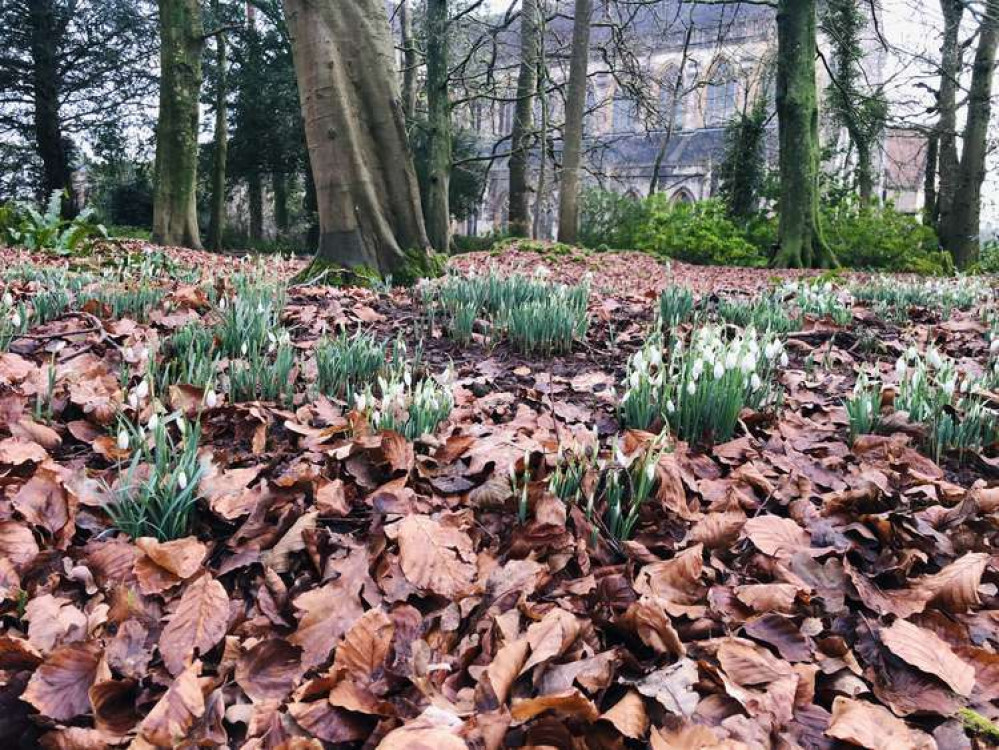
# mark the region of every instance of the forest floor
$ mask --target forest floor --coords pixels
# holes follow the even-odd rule
[[[588,325],[567,354],[525,354],[477,315],[460,342],[434,307],[436,282],[391,289],[286,286],[304,261],[238,258],[124,242],[73,260],[0,248],[0,735],[6,747],[485,748],[777,748],[962,749],[994,746],[999,704],[999,422],[987,421],[999,401],[995,289],[980,279],[933,282],[842,274],[803,285],[800,273],[664,264],[639,253],[486,252],[454,258],[457,276],[524,273],[539,283],[589,284]],[[767,321],[785,311],[795,323],[774,337],[773,402],[742,412],[730,439],[680,441],[657,415],[644,430],[624,428],[622,400],[638,353],[656,336],[660,291],[673,285],[693,290],[697,308],[663,336],[667,359],[691,346],[691,329],[717,323],[721,341],[753,335],[732,321],[768,298]],[[450,393],[449,414],[431,433],[408,438],[372,424],[388,415],[389,366]],[[386,362],[351,393],[323,391],[317,342],[340,331],[367,333],[386,347]],[[176,534],[127,535],[114,508],[139,496],[148,504],[195,503]],[[645,467],[652,480],[629,535],[614,535],[608,485],[623,480],[631,497]],[[860,373],[878,383],[870,433],[851,435],[847,409]],[[937,409],[921,420],[895,407],[920,376]],[[288,348],[290,368],[256,373],[257,398],[241,397],[248,371],[269,367]],[[573,467],[581,467],[576,495],[561,492]]]

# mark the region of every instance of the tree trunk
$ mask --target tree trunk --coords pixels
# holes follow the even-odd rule
[[[508,230],[512,236],[527,237],[531,227],[529,212],[530,189],[528,177],[530,149],[533,132],[533,106],[540,49],[538,0],[522,0],[520,31],[521,55],[514,117],[511,135],[511,155],[509,159],[509,191]]]
[[[283,0],[290,33],[310,159],[315,180],[320,228],[317,262],[351,268],[366,268],[386,275],[405,268],[408,250],[426,254],[429,245],[423,220],[417,180],[405,128],[388,17],[383,0],[353,0],[347,3],[324,0]]]
[[[664,136],[655,158],[648,193],[651,198],[658,191],[661,167],[673,135],[676,123],[678,109],[683,94],[685,70],[689,55],[690,42],[695,26],[691,22],[687,27],[679,66],[675,80],[672,87],[669,113]]]
[[[65,25],[57,16],[55,5],[52,0],[35,0],[29,4],[30,39],[32,63],[32,82],[34,93],[34,126],[37,150],[42,162],[42,179],[40,200],[45,201],[54,192],[61,192],[71,187],[71,175],[62,135],[59,108],[59,96],[60,76],[57,53],[61,39],[65,31]],[[63,214],[72,214],[72,200],[63,200]]]
[[[780,192],[777,266],[786,267],[829,267],[835,265],[835,259],[823,239],[819,217],[819,156],[820,150],[815,62],[816,52],[816,0],[780,0],[777,13],[778,47],[776,94],[780,151],[779,158]]]
[[[318,251],[320,235],[320,231],[318,215],[318,202],[314,178],[311,164],[306,164],[304,178],[303,209],[307,217],[306,246],[316,252]]]
[[[853,142],[857,149],[857,161],[856,173],[861,206],[870,206],[874,197],[874,179],[872,167],[871,145],[862,139],[858,139]]]
[[[279,233],[285,232],[289,226],[288,201],[288,175],[283,172],[274,172],[272,175],[272,184],[274,207],[274,218],[275,226]]]
[[[409,0],[401,0],[400,13],[401,38],[403,54],[402,89],[402,103],[404,115],[408,123],[412,121],[415,115],[417,91],[416,83],[417,63],[417,50],[413,32],[411,11],[409,5]]]
[[[573,35],[568,85],[566,96],[562,170],[560,176],[560,193],[558,238],[560,242],[574,244],[578,241],[579,219],[579,189],[585,114],[589,52],[589,42],[593,8],[593,0],[575,0]]]
[[[451,109],[448,87],[448,0],[427,0],[426,89],[428,108],[428,176],[426,219],[427,234],[431,244],[436,250],[447,253],[450,243],[449,185],[452,156]]]
[[[204,35],[199,0],[159,0],[160,50],[160,89],[158,121],[156,131],[154,211],[152,239],[155,243],[201,248],[197,218],[196,193],[198,145],[199,98],[202,76],[202,54]]]
[[[963,58],[959,35],[964,9],[964,0],[940,0],[944,23],[940,70],[941,80],[936,102],[938,117],[936,128],[938,140],[938,165],[939,179],[934,217],[934,224],[939,232],[948,224],[959,168],[959,157],[957,145],[957,93],[960,88],[960,78]]]
[[[963,150],[949,217],[942,233],[946,248],[950,250],[958,267],[963,268],[977,260],[979,251],[981,189],[985,176],[986,158],[988,150],[988,132],[991,110],[992,83],[996,68],[997,48],[999,44],[999,0],[988,0],[981,23],[970,88],[967,120],[963,134]]]
[[[249,235],[251,240],[258,241],[263,238],[263,193],[261,176],[258,171],[253,171],[247,178],[249,218]]]
[[[221,251],[225,224],[226,163],[228,146],[226,97],[227,93],[227,80],[226,71],[227,59],[226,41],[224,33],[220,31],[215,36],[216,52],[217,84],[215,102],[214,151],[211,180],[211,201],[208,245],[211,250]],[[220,19],[219,0],[212,0],[212,11],[214,19]]]
[[[927,226],[935,226],[937,206],[937,172],[939,157],[939,134],[934,131],[929,134],[927,141],[927,150],[926,165],[924,171],[924,191],[923,224]]]

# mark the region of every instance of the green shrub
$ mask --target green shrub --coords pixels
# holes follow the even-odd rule
[[[610,191],[593,188],[581,190],[579,201],[580,223],[578,238],[580,244],[586,247],[599,248],[631,249],[636,247],[636,230],[646,222],[649,214],[648,202]]]
[[[0,241],[24,247],[30,250],[47,250],[66,255],[78,249],[84,241],[92,237],[107,237],[104,226],[95,222],[93,209],[86,208],[69,222],[61,217],[62,195],[61,191],[53,191],[44,209],[25,202],[6,204],[0,212]]]
[[[823,227],[826,239],[840,264],[846,267],[880,269],[888,271],[927,274],[946,274],[954,271],[951,255],[941,250],[934,230],[920,223],[916,217],[899,212],[890,204],[883,206],[860,207],[848,201],[835,210],[823,211]]]
[[[725,207],[720,201],[710,200],[693,203],[671,203],[664,195],[656,195],[646,201],[649,211],[645,221],[636,232],[635,247],[664,257],[673,258],[696,264],[748,266],[765,266],[767,258],[765,253],[748,241],[745,231],[728,217]]]

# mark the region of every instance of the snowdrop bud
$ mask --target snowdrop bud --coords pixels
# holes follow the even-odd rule
[[[639,372],[644,371],[646,366],[644,356],[641,349],[634,354],[632,362],[634,369]]]
[[[241,344],[240,351],[242,356],[246,356],[248,352],[248,345],[246,341],[245,341]]]
[[[221,311],[225,311],[227,307],[227,302],[225,297],[224,296],[220,298],[219,304],[219,308]]]
[[[787,367],[789,363],[789,358],[786,352],[782,351],[780,357],[780,363],[781,367]]]
[[[927,354],[927,360],[932,367],[936,369],[940,368],[943,363],[941,358],[938,352],[935,348],[930,348]]]
[[[13,297],[11,293],[8,292],[3,295],[3,305],[7,307],[12,307],[14,303]]]
[[[412,372],[407,368],[404,372],[403,377],[404,382],[407,387],[412,387]]]
[[[999,352],[999,335],[997,337],[991,340],[989,350],[990,348],[990,353],[994,354]]]
[[[157,414],[154,412],[147,422],[147,427],[151,430],[155,430],[159,424],[159,419]]]
[[[178,473],[177,480],[178,487],[182,490],[186,489],[188,482],[188,478],[185,472],[182,470]]]
[[[689,381],[686,389],[688,394],[692,396],[696,393],[696,385],[693,381]]]
[[[136,392],[134,391],[129,394],[127,401],[128,400],[129,405],[134,409],[137,409],[139,405],[139,400]]]
[[[632,389],[636,389],[639,387],[641,380],[639,372],[632,372],[629,377],[629,384]]]
[[[698,379],[703,369],[703,360],[699,358],[695,360],[691,370],[691,378],[695,381]]]
[[[149,395],[150,387],[148,380],[143,379],[136,388],[135,391],[136,394],[139,399],[144,399]]]
[[[218,403],[218,399],[217,395],[214,390],[208,390],[205,396],[205,403],[208,408],[215,408]]]
[[[186,434],[187,426],[187,421],[181,416],[177,421],[178,430],[182,436]]]
[[[948,380],[941,385],[942,389],[948,397],[952,397],[954,393],[956,385],[955,380]]]
[[[119,432],[117,438],[117,445],[120,450],[126,450],[129,448],[129,444],[130,440],[128,431],[123,427]]]
[[[761,386],[762,383],[760,377],[754,372],[751,379],[750,383],[752,390],[758,390]]]
[[[11,316],[11,323],[14,328],[19,328],[22,323],[21,317],[17,311],[14,311]]]
[[[665,407],[668,414],[673,414],[675,411],[675,403],[671,400],[667,400]]]
[[[362,412],[366,410],[367,402],[366,395],[359,393],[354,396],[355,403],[355,407],[357,411]]]
[[[724,364],[720,360],[715,363],[713,370],[713,375],[716,380],[720,379],[724,376],[726,369]]]
[[[661,366],[662,362],[662,354],[660,349],[656,348],[652,348],[650,351],[649,361],[653,366],[657,367]]]
[[[645,465],[645,474],[647,481],[653,481],[655,477],[656,467],[655,463],[650,462]]]
[[[738,355],[737,350],[733,349],[728,352],[725,358],[724,367],[727,370],[732,370],[736,367],[738,360]]]
[[[970,378],[964,378],[961,383],[960,388],[961,393],[967,393],[970,389]]]
[[[896,374],[899,378],[903,377],[907,369],[907,367],[904,357],[899,357],[896,361],[895,366],[895,370]]]
[[[742,370],[744,374],[748,374],[756,369],[756,357],[751,353],[746,355],[742,362]]]

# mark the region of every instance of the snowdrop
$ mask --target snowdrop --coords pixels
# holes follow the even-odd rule
[[[124,427],[119,430],[117,437],[117,446],[121,451],[128,450],[130,443],[130,438],[128,430]]]

